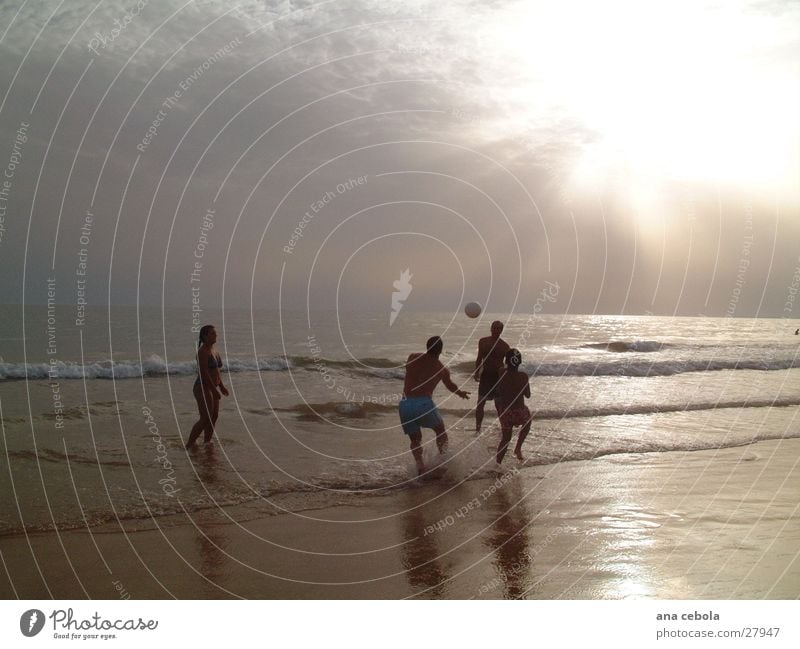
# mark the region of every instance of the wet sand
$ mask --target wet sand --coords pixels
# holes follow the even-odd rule
[[[126,531],[116,524],[94,529],[0,537],[0,594],[4,598],[296,598],[458,598],[610,599],[633,598],[684,599],[795,599],[800,593],[800,440],[775,440],[725,450],[615,455],[597,459],[515,470],[515,462],[507,460],[507,475],[449,485],[445,480],[382,496],[342,495],[339,506],[273,516],[255,506],[238,510],[208,510],[150,521],[150,530]],[[247,520],[232,524],[228,515]]]

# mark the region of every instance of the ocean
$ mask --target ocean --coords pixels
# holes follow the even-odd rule
[[[526,444],[523,471],[535,471],[542,466],[614,455],[632,463],[643,454],[723,448],[800,436],[800,340],[791,321],[776,319],[648,317],[591,315],[485,314],[473,321],[462,315],[402,311],[391,326],[388,313],[204,311],[204,320],[217,326],[229,397],[223,399],[215,444],[188,452],[182,447],[197,416],[192,390],[196,341],[191,312],[155,308],[87,307],[83,324],[76,328],[74,307],[24,307],[7,305],[0,314],[0,411],[5,462],[0,474],[0,533],[103,526],[121,521],[131,529],[172,525],[201,510],[214,508],[232,521],[349,505],[420,487],[397,414],[406,355],[422,350],[429,335],[444,337],[443,359],[456,383],[473,394],[464,402],[439,385],[434,396],[451,437],[443,490],[490,475],[498,432],[495,409],[488,403],[483,433],[476,437],[473,411],[478,384],[470,378],[478,342],[495,318],[507,323],[502,338],[523,352],[523,370],[532,377],[530,407],[536,417]],[[422,433],[427,461],[438,462],[432,431]],[[508,468],[519,466],[509,454]]]

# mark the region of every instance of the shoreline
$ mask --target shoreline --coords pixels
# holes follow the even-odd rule
[[[128,599],[277,598],[419,598],[646,599],[795,599],[800,593],[800,507],[796,485],[800,484],[800,439],[785,439],[715,450],[615,455],[517,470],[509,461],[505,477],[454,484],[432,482],[385,496],[343,495],[337,505],[291,514],[271,515],[269,503],[251,506],[245,521],[232,522],[224,508],[147,521],[159,528],[131,532],[114,523],[94,528],[0,537],[0,593],[4,599],[118,599],[123,591]]]

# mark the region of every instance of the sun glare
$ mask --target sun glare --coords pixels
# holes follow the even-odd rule
[[[779,69],[769,54],[793,37],[788,26],[765,14],[749,13],[735,4],[707,6],[694,2],[654,3],[521,2],[488,27],[487,41],[497,49],[493,61],[510,80],[504,102],[531,130],[565,116],[597,134],[596,142],[587,143],[575,158],[571,179],[576,189],[593,187],[623,168],[629,174],[662,179],[744,184],[772,190],[797,186],[800,96],[794,68]],[[543,106],[542,97],[556,98]]]

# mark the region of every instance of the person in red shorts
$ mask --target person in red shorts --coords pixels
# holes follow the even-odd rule
[[[517,459],[523,461],[522,446],[529,432],[532,421],[532,416],[529,410],[525,405],[525,397],[530,398],[531,394],[528,375],[518,369],[522,362],[521,352],[513,348],[506,353],[505,358],[506,369],[499,377],[495,391],[496,397],[495,402],[501,426],[501,439],[496,452],[496,462],[501,465],[512,436],[513,426],[521,426],[514,454]]]

